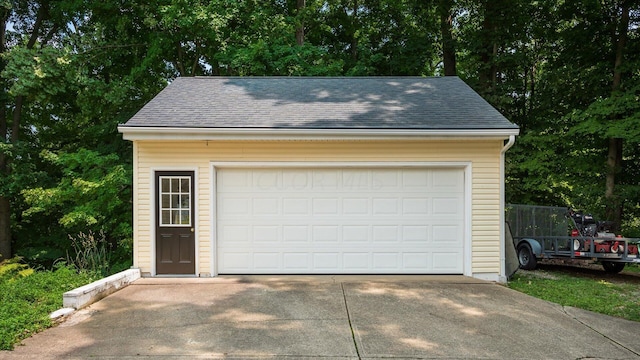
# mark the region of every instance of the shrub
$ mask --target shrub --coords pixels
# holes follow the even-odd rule
[[[70,236],[72,246],[75,253],[73,257],[68,256],[69,263],[74,265],[78,271],[96,275],[97,276],[108,276],[110,267],[110,246],[106,240],[104,232],[100,231],[97,235],[91,231],[86,234],[82,232],[73,237]]]
[[[50,313],[62,307],[62,293],[91,282],[98,278],[87,273],[80,274],[71,267],[62,263],[57,265],[55,269],[50,271],[34,271],[16,259],[12,259],[10,264],[19,264],[20,271],[15,270],[5,271],[4,275],[11,273],[15,275],[0,277],[0,350],[11,350],[17,342],[51,326],[52,322],[49,318]],[[6,268],[5,262],[3,262],[2,268]]]
[[[3,260],[0,264],[0,282],[11,281],[23,277],[28,276],[32,274],[34,270],[30,268],[27,264],[22,263],[22,258],[18,257],[13,257],[15,258]]]

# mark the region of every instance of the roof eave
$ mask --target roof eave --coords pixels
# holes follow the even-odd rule
[[[238,140],[391,140],[428,138],[432,139],[443,138],[447,139],[454,138],[490,138],[503,139],[520,134],[518,128],[495,129],[316,129],[266,128],[209,128],[155,127],[139,127],[120,125],[117,130],[123,134],[123,138],[130,141],[145,140]]]

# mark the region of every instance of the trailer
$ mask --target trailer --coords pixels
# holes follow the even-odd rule
[[[535,269],[539,260],[550,259],[561,259],[590,260],[601,264],[606,272],[617,273],[623,270],[627,263],[640,263],[640,256],[638,252],[639,238],[627,238],[615,234],[615,224],[607,221],[597,221],[589,214],[562,207],[507,204],[505,218],[510,230],[516,250],[520,268],[528,270]]]

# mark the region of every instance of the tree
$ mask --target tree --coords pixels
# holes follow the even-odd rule
[[[151,31],[139,25],[149,12],[145,4],[131,4],[125,8],[113,3],[92,3],[90,7],[78,2],[23,2],[12,3],[10,20],[13,26],[6,43],[11,45],[5,53],[1,80],[5,88],[5,109],[12,110],[12,116],[2,123],[6,140],[1,149],[7,165],[0,188],[2,196],[9,201],[11,225],[4,224],[2,232],[14,235],[13,251],[32,260],[38,258],[46,262],[65,254],[70,233],[79,229],[98,231],[102,229],[114,243],[130,238],[131,211],[129,202],[113,201],[113,194],[104,187],[111,186],[126,197],[128,185],[115,175],[125,173],[130,166],[131,145],[119,139],[115,125],[125,121],[166,84],[169,72],[163,62],[147,63]],[[124,227],[111,226],[91,209],[99,208],[105,219],[129,219],[121,222]],[[103,179],[119,179],[119,184],[98,181],[93,175],[98,168]],[[92,202],[79,194],[95,194]],[[31,37],[24,41],[22,34],[28,30]],[[38,192],[55,196],[37,198]],[[82,201],[74,209],[70,201]],[[106,203],[116,206],[90,205]]]
[[[622,219],[623,208],[620,200],[615,197],[615,188],[616,178],[622,167],[623,145],[623,139],[620,137],[608,137],[608,144],[607,169],[605,192],[605,197],[607,204],[607,217],[619,225]],[[619,7],[620,19],[618,23],[617,30],[613,36],[613,46],[615,50],[615,57],[613,73],[612,90],[612,96],[616,96],[616,93],[622,91],[623,63],[628,35],[628,31],[630,19],[630,1],[623,1],[615,7]],[[615,117],[610,120],[617,121]]]
[[[131,170],[131,146],[120,138],[115,130],[176,76],[217,75],[347,76],[458,75],[510,120],[521,126],[521,134],[514,148],[507,153],[507,199],[513,202],[582,207],[602,217],[607,213],[628,225],[640,218],[640,154],[638,121],[640,117],[640,62],[635,54],[640,53],[640,6],[637,0],[526,1],[452,0],[280,0],[276,1],[174,0],[88,2],[72,0],[6,0],[0,2],[0,135],[0,253],[54,258],[68,249],[68,234],[81,228],[98,232],[102,227],[114,245],[130,240],[131,208],[128,202],[131,187],[125,179]]]
[[[545,5],[546,13],[532,12],[548,19],[531,28],[535,45],[532,50],[536,60],[527,77],[532,85],[529,104],[525,117],[512,117],[522,128],[522,135],[509,155],[512,160],[508,173],[512,180],[509,184],[507,193],[511,200],[554,205],[567,205],[592,212],[599,217],[617,221],[629,228],[632,220],[640,215],[638,203],[639,194],[637,181],[639,152],[637,123],[639,118],[638,95],[638,59],[630,54],[638,53],[638,18],[638,2],[630,2],[593,0],[570,4],[550,1]],[[629,23],[624,18],[624,5],[628,5]]]
[[[52,40],[64,25],[64,17],[62,9],[66,4],[52,3],[46,0],[41,1],[3,1],[0,8],[2,25],[0,23],[0,53],[3,58],[0,66],[3,73],[12,62],[25,61],[24,55],[33,51],[38,47],[42,47]],[[11,212],[13,199],[16,194],[16,185],[12,176],[13,162],[20,146],[21,134],[24,130],[23,115],[25,104],[28,100],[26,94],[18,91],[10,91],[12,81],[3,76],[0,82],[3,94],[0,115],[0,136],[2,140],[2,146],[0,150],[0,172],[3,178],[0,190],[0,259],[9,257],[13,254],[11,232]],[[12,30],[7,30],[10,23]]]
[[[296,43],[299,47],[304,45],[304,23],[302,20],[300,15],[302,14],[304,9],[306,5],[306,0],[297,0],[296,5],[297,12],[298,18],[299,16],[298,23],[296,29]]]
[[[454,4],[454,0],[439,0],[438,5],[438,10],[440,18],[440,27],[444,73],[445,76],[457,76],[456,63],[456,47],[453,34]]]

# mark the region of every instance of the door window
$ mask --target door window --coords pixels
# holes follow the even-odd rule
[[[192,211],[191,206],[191,176],[160,176],[159,179],[160,184],[159,188],[160,194],[160,217],[159,222],[160,226],[191,226]]]

